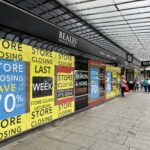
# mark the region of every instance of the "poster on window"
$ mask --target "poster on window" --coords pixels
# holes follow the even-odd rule
[[[28,49],[26,49],[27,53],[26,55],[24,52],[24,47],[22,44],[9,41],[8,40],[0,39],[0,141],[2,140],[18,134],[26,130],[26,115],[30,110],[30,99],[29,95],[30,91],[30,63],[28,60]]]
[[[11,118],[9,117],[20,115],[26,113],[26,85],[25,87],[26,79],[26,62],[8,60],[2,59],[0,59],[0,99],[0,119]]]
[[[105,96],[104,92],[101,88],[102,82],[103,82],[102,80],[104,79],[102,75],[101,74],[102,71],[100,70],[104,70],[105,72],[105,64],[102,63],[98,61],[89,60],[89,106],[96,105],[94,104],[100,103],[105,101]]]
[[[78,110],[79,110],[88,106],[88,71],[80,70],[75,70],[74,74],[75,76],[75,109]]]
[[[105,73],[107,74],[107,87],[106,85],[107,89],[106,87],[107,91],[107,92],[111,92],[112,90],[112,73],[110,72]]]
[[[69,55],[61,54],[56,52],[33,47],[27,45],[14,42],[3,39],[0,39],[0,141],[1,141],[26,131],[57,119],[70,114],[74,112],[74,57]]]
[[[115,67],[110,65],[106,65],[106,73],[107,71],[106,75],[107,83],[107,87],[106,98],[109,99],[119,95],[120,93],[120,77],[121,69],[119,67]]]
[[[68,102],[73,101],[74,97],[73,98],[74,92],[74,74],[73,76],[74,69],[73,67],[59,66],[57,66],[56,69],[56,76],[57,80],[56,83],[57,81],[56,88],[56,103],[58,104],[62,104]]]
[[[66,54],[55,53],[55,78],[56,76],[55,85],[55,100],[54,105],[55,108],[54,119],[57,119],[70,114],[74,112],[75,108],[74,107],[75,104],[74,99],[74,63],[75,61],[73,56],[65,55]]]
[[[99,68],[95,67],[92,66],[90,70],[90,75],[91,73],[90,80],[91,81],[90,88],[90,99],[93,100],[91,99],[96,99],[100,97],[99,84]]]

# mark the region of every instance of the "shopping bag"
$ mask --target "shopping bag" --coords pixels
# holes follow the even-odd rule
[[[126,83],[125,90],[125,92],[129,92],[129,87]]]

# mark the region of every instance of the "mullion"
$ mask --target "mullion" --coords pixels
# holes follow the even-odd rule
[[[66,5],[66,7],[72,6],[73,5],[82,4],[93,1],[97,1],[95,0],[87,0],[85,1],[73,3],[71,5],[71,3]]]
[[[117,10],[112,10],[114,11],[110,11],[104,12],[106,11],[102,12],[91,12],[87,14],[83,14],[77,13],[82,17],[84,17],[85,15],[85,17],[90,15],[103,14],[109,13],[118,12]],[[147,6],[143,7],[143,9],[146,8],[150,7],[150,6]],[[124,10],[118,10],[122,13]],[[130,9],[132,8],[128,9],[129,10],[136,9],[134,8]],[[145,13],[149,11],[144,11],[146,12],[142,12],[140,13]],[[128,14],[122,14],[124,15],[128,15]],[[133,14],[137,14],[139,13],[135,13]],[[129,14],[129,16],[130,15],[132,14]],[[94,8],[93,7],[93,9],[94,9]]]
[[[85,34],[88,34],[94,31],[86,31],[85,29],[85,31],[77,35]],[[93,34],[94,34],[94,33],[93,32]],[[88,35],[86,35],[86,36],[87,36]]]
[[[48,12],[49,15],[54,17],[49,20],[56,18],[60,21],[63,21],[61,20],[56,17],[52,15]],[[45,12],[44,10],[38,7],[39,9]],[[42,7],[48,9],[42,5],[41,4]],[[30,4],[32,2],[30,2],[27,0]],[[56,12],[55,13],[59,16]],[[61,8],[60,5],[59,8]],[[56,9],[55,7],[54,11]],[[33,2],[32,4],[34,5]],[[57,9],[58,9],[58,8],[57,7]]]
[[[135,8],[130,8],[120,9],[119,10],[118,5],[123,5],[121,3],[119,4],[115,4],[117,7],[119,11],[126,10],[136,9],[143,8],[150,7],[150,5],[144,6],[138,6]],[[139,0],[134,1],[137,2]],[[131,3],[133,2],[128,2]],[[144,1],[146,0],[142,0]]]
[[[85,23],[81,22],[84,23],[80,26],[77,27],[80,27],[86,26]],[[66,27],[68,25],[65,25],[61,27]],[[71,30],[73,28],[68,29]]]
[[[78,22],[77,19],[78,18],[73,17],[68,19],[67,19],[59,21],[59,22],[56,23],[59,24],[62,22],[62,21],[66,23],[66,25],[61,26],[61,27],[69,25],[74,24]],[[69,20],[73,19],[77,21],[74,23],[73,23]],[[57,18],[57,17],[56,16],[56,18]],[[70,22],[69,23],[69,21],[70,21]]]
[[[30,8],[30,10],[34,9],[38,7],[39,8],[38,6],[42,6],[43,4],[47,2],[46,0],[44,3],[37,2],[39,3],[37,5],[32,3],[31,1],[27,0],[25,0],[26,2],[32,4],[33,6],[34,7]],[[22,1],[21,0],[21,2],[22,2]]]
[[[44,15],[43,14],[49,13],[57,9],[61,9],[63,7],[58,6],[54,8],[46,11],[42,13],[38,14],[40,15]],[[64,13],[60,15],[63,15],[68,12],[64,12]],[[43,5],[41,6],[45,8]],[[58,14],[58,16],[59,16],[59,15]]]
[[[67,11],[68,12],[66,12],[63,14],[57,16],[57,17],[61,17],[63,15],[67,14],[71,17],[69,19],[78,19],[76,17],[71,14]],[[68,19],[69,18],[65,18],[63,21],[67,21]],[[61,23],[61,21],[59,22],[57,23]]]
[[[150,12],[145,12],[143,13],[138,13],[125,15],[122,14],[122,15],[113,16],[107,17],[93,18],[89,19],[91,18],[85,20],[87,21],[91,20],[89,21],[93,20],[102,19],[107,19],[111,18],[120,17],[125,16],[123,17],[130,16],[141,14],[150,14]],[[87,15],[87,17],[88,17],[88,16]]]
[[[77,28],[75,29],[79,29],[73,33],[77,33],[83,31],[83,29],[81,28],[75,27]],[[76,28],[73,28],[73,29],[69,29],[69,31],[72,31],[74,29]],[[89,28],[84,29],[87,30]]]
[[[75,24],[80,22],[78,18],[74,17],[71,17],[71,18],[63,20],[64,21],[62,22],[67,21],[71,19],[75,19],[76,21],[77,22],[73,24]],[[60,26],[64,28],[70,24],[65,24],[67,25]],[[73,27],[68,30],[73,29],[74,29],[74,27]]]
[[[51,16],[55,17],[56,19],[56,17],[51,14],[48,12],[42,9],[38,7],[37,7],[38,6],[34,4],[28,0],[27,1],[27,2],[33,5],[39,9],[44,12],[43,14],[45,14],[45,12],[46,12]],[[43,6],[41,7],[48,9],[41,4],[40,6]],[[38,15],[42,14],[43,13],[41,13]],[[31,8],[30,12],[32,10]],[[58,18],[58,20],[59,20],[59,19]]]
[[[72,11],[77,12],[87,10],[93,9],[106,7],[110,6],[114,6],[114,4],[110,4],[103,6],[99,6],[91,8],[87,8],[75,10]],[[116,5],[119,5],[127,3],[135,2],[135,0],[134,0],[130,2],[123,2]]]
[[[105,27],[118,26],[123,25],[127,25],[127,23],[125,23],[123,24],[112,25],[108,25],[98,26],[95,27],[101,27],[99,28],[104,27]],[[99,24],[100,24],[100,23],[99,22]],[[93,25],[94,25],[94,24],[93,23]]]
[[[110,21],[98,22],[92,24],[97,24],[110,23],[114,23],[119,21],[121,20],[116,20],[112,21]],[[142,18],[138,18],[132,19],[127,19],[128,22],[128,20],[132,20],[145,19],[150,19],[150,17],[146,17]],[[123,19],[122,21],[124,21]]]
[[[112,31],[128,31],[129,29],[128,25],[127,27],[123,27],[117,28],[118,27],[114,28],[104,28],[106,27],[100,28],[100,30],[105,32],[106,30],[106,32],[109,31],[107,32]]]
[[[82,17],[85,17],[90,15],[103,14],[108,13],[119,12],[116,10],[112,10],[114,11],[102,12],[96,12],[92,13],[92,12],[88,14],[82,14],[84,15],[80,14],[78,14]]]
[[[97,27],[101,27],[99,28],[105,27],[109,27],[116,26],[114,27],[122,25],[128,25],[126,24],[118,24],[116,25],[111,25],[99,26],[95,26]],[[142,25],[137,27],[147,27],[148,26],[149,28],[149,25],[145,25],[145,26]],[[129,23],[129,25],[133,25],[131,24]],[[133,28],[135,27],[130,26]],[[138,23],[133,23],[136,24]]]

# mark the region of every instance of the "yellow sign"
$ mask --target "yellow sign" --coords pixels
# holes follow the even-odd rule
[[[73,74],[74,68],[74,57],[42,49],[38,49],[24,44],[17,43],[2,39],[0,39],[0,111],[0,141],[16,135],[25,131],[36,127],[64,116],[74,112],[74,78]]]
[[[106,99],[109,99],[114,97],[120,95],[120,79],[121,75],[120,77],[121,72],[121,68],[112,66],[110,65],[106,65],[106,72],[111,72],[112,76],[111,82],[110,80],[112,86],[112,90],[108,92],[106,92]],[[107,84],[106,85],[107,87]]]

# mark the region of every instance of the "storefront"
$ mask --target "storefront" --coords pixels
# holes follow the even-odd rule
[[[15,42],[0,38],[0,83],[2,83],[0,86],[0,107],[1,111],[0,118],[0,141],[4,140],[24,132],[40,126],[73,113],[76,111],[98,104],[105,102],[106,98],[105,79],[105,64],[98,61],[92,60],[88,60],[94,55],[89,55],[88,58],[83,57],[81,52],[71,48],[67,51],[70,45],[77,46],[79,41],[71,35],[70,36],[71,41],[67,41],[65,42],[67,46],[62,45],[62,51],[58,52],[54,50],[56,49],[52,44],[57,45],[52,42],[45,47],[47,48],[41,48],[21,43],[23,42]],[[61,39],[60,44],[61,43],[66,39]],[[65,52],[69,52],[69,54],[63,53],[65,48]],[[61,45],[57,46],[58,51]],[[44,46],[44,42],[40,44]],[[59,40],[61,37],[59,35]]]
[[[86,59],[83,57],[77,57],[69,55],[64,54],[54,51],[45,50],[45,49],[36,48],[32,46],[3,39],[0,39],[0,71],[0,82],[3,83],[0,87],[0,102],[1,100],[0,106],[1,110],[0,121],[1,128],[0,135],[0,140],[4,140],[29,130],[65,116],[73,113],[78,110],[104,102],[106,100],[105,83],[105,64],[98,61],[90,60]]]
[[[121,68],[112,66],[110,65],[106,65],[106,99],[109,99],[117,96],[120,95],[120,84],[121,72]]]
[[[106,101],[106,68],[104,62],[108,62],[123,63],[125,60],[126,52],[116,49],[116,53],[113,53],[97,44],[90,42],[86,39],[54,24],[44,20],[37,16],[31,14],[25,9],[18,8],[6,3],[0,3],[1,30],[0,49],[0,100],[0,141],[4,140],[29,130],[73,113],[78,110],[101,103]],[[108,79],[112,83],[108,85],[107,89],[115,91],[115,83],[120,81],[118,80],[113,81],[114,77],[113,73],[107,73]],[[120,57],[117,52],[122,52]],[[102,62],[96,61],[94,60],[102,60]],[[61,8],[58,12],[62,12]],[[69,28],[72,27],[68,23]],[[87,24],[87,29],[90,27]],[[66,10],[65,14],[69,12]],[[63,47],[61,52],[61,47]]]

